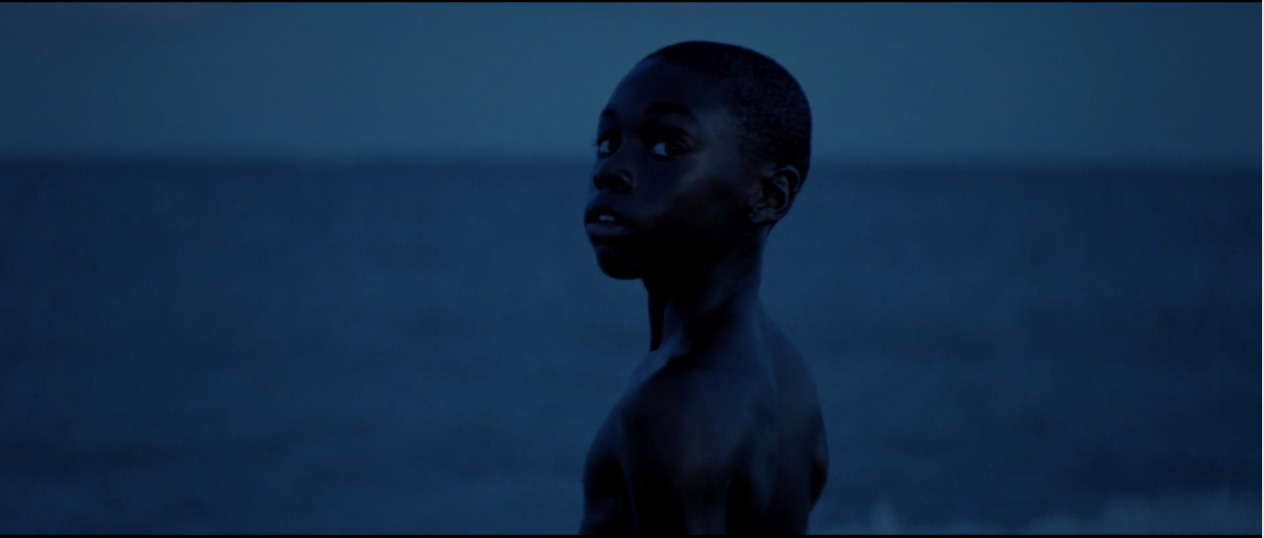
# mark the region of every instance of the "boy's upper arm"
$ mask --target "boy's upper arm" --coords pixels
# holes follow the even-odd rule
[[[723,417],[716,413],[722,408],[708,400],[706,393],[696,379],[688,376],[681,378],[659,378],[650,381],[624,403],[620,416],[623,433],[622,463],[627,481],[638,532],[703,533],[707,534],[724,533],[726,493],[734,470],[735,436],[725,428]]]

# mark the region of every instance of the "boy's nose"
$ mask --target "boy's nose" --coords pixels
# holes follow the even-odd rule
[[[615,159],[607,159],[594,171],[593,183],[599,190],[623,193],[630,192],[635,184],[629,170]]]

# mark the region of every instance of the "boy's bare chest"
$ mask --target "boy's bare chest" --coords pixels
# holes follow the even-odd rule
[[[635,528],[626,481],[619,459],[620,433],[617,422],[619,408],[617,404],[607,417],[592,442],[585,462],[583,480],[584,514],[582,530],[583,534],[618,532],[633,532]]]
[[[620,433],[617,422],[619,408],[617,404],[607,416],[593,439],[588,452],[584,468],[584,475],[585,491],[594,490],[621,489],[625,486],[620,468],[619,453]]]

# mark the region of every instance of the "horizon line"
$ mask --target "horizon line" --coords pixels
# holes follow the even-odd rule
[[[217,166],[252,166],[316,168],[421,166],[460,167],[505,166],[550,167],[589,166],[592,157],[551,155],[540,156],[500,155],[481,157],[465,154],[442,155],[410,154],[315,155],[291,152],[117,153],[70,152],[60,154],[44,152],[32,154],[0,154],[0,166]],[[1101,158],[988,158],[964,156],[951,158],[935,157],[875,156],[866,158],[813,159],[808,170],[871,169],[959,169],[968,170],[1051,169],[1128,169],[1264,171],[1264,161],[1179,159],[1147,160],[1124,158],[1105,159]]]

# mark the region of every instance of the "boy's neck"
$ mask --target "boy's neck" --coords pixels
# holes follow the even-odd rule
[[[643,279],[649,298],[651,339],[650,350],[654,351],[667,344],[670,351],[685,351],[700,337],[707,338],[723,325],[751,313],[758,304],[762,264],[763,242],[756,240],[730,252],[709,263],[705,262],[679,267],[658,277],[648,277]]]

